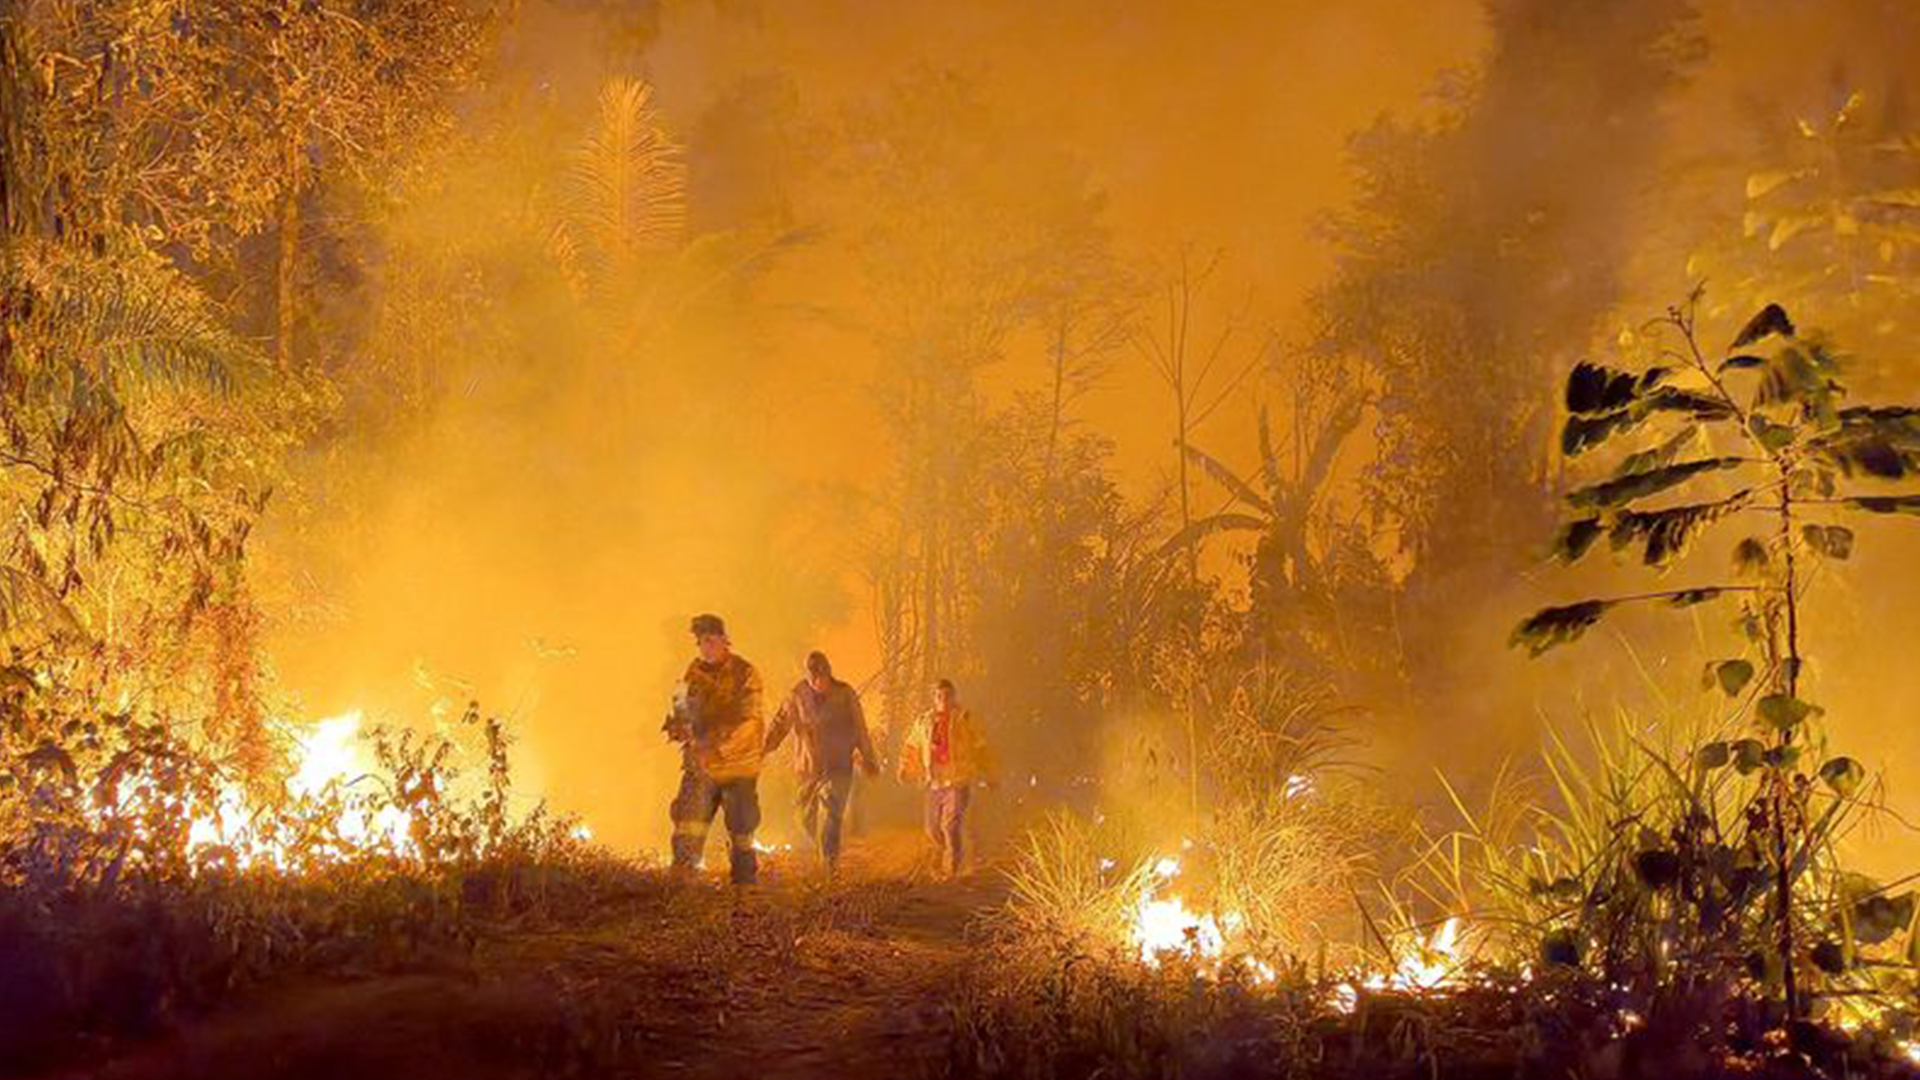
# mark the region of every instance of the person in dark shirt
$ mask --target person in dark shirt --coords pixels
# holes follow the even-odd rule
[[[879,766],[857,690],[834,677],[829,659],[817,649],[806,658],[806,675],[794,687],[775,714],[767,732],[765,753],[772,754],[790,733],[793,737],[793,764],[799,783],[798,803],[803,825],[831,873],[837,866],[842,844],[842,823],[852,788],[855,756],[869,777],[877,775]]]

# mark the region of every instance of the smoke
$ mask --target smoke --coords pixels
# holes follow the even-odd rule
[[[1475,214],[1418,223],[1449,253],[1486,254],[1452,263],[1454,297],[1476,307],[1477,331],[1546,430],[1563,364],[1685,294],[1689,251],[1740,220],[1741,184],[1768,147],[1755,120],[1829,111],[1837,85],[1870,84],[1903,101],[1911,67],[1874,3],[1673,4],[1475,3],[1095,3],[672,2],[641,7],[553,1],[518,5],[448,139],[418,148],[412,171],[387,188],[328,193],[341,241],[372,252],[349,272],[330,266],[316,317],[345,342],[341,425],[277,502],[256,557],[283,618],[272,645],[278,677],[310,716],[357,708],[401,722],[458,711],[470,697],[514,720],[528,788],[586,816],[598,835],[620,844],[659,843],[678,758],[657,732],[669,689],[690,655],[687,617],[716,610],[777,694],[818,646],[856,683],[880,666],[867,578],[873,505],[896,456],[874,396],[884,368],[853,247],[861,227],[844,178],[861,153],[846,121],[918,70],[957,71],[980,89],[982,107],[1049,135],[1084,168],[1120,262],[1146,268],[1180,243],[1228,252],[1221,296],[1247,297],[1260,329],[1295,342],[1313,336],[1308,300],[1339,262],[1315,223],[1366,193],[1343,146],[1382,113],[1415,123],[1460,111],[1463,132],[1436,169],[1411,178]],[[1537,744],[1541,723],[1619,704],[1657,710],[1651,682],[1690,684],[1718,626],[1682,625],[1636,653],[1602,643],[1534,664],[1503,646],[1514,620],[1534,607],[1625,579],[1542,574],[1528,536],[1556,478],[1543,477],[1526,512],[1493,508],[1473,526],[1514,536],[1418,630],[1439,675],[1380,707],[1375,753],[1393,775],[1424,774],[1437,757],[1472,781]],[[1908,756],[1877,721],[1900,708],[1897,672],[1915,606],[1898,568],[1912,542],[1891,527],[1862,535],[1864,591],[1823,581],[1820,681],[1843,739],[1870,738],[1891,765]],[[685,163],[684,223],[628,249],[595,240],[579,170],[607,122],[601,94],[619,79],[652,86],[651,119]],[[1120,364],[1088,399],[1085,426],[1112,440],[1122,490],[1136,498],[1162,488],[1172,465],[1163,395],[1142,365]],[[1208,448],[1239,468],[1256,461],[1252,393],[1203,432]],[[981,383],[998,402],[1042,384],[1037,344],[1018,337]],[[1623,51],[1669,46],[1677,34],[1702,50],[1629,59],[1685,80],[1623,87]],[[1363,436],[1340,473],[1356,489],[1378,444]],[[1215,562],[1235,590],[1241,573],[1231,548]]]
[[[513,721],[524,789],[586,816],[598,834],[620,845],[662,841],[679,757],[658,731],[671,687],[691,655],[688,617],[709,610],[727,617],[738,650],[759,664],[772,693],[789,685],[828,624],[852,624],[849,550],[859,515],[856,500],[811,468],[814,445],[842,438],[830,383],[796,388],[768,352],[777,317],[755,298],[762,267],[790,243],[780,230],[741,220],[725,233],[687,230],[678,184],[680,156],[648,147],[685,137],[617,64],[584,79],[555,36],[570,23],[537,13],[516,30],[539,44],[534,56],[506,41],[503,66],[468,106],[463,130],[382,204],[353,208],[372,225],[382,258],[332,315],[360,329],[340,436],[262,544],[286,570],[302,620],[285,628],[274,648],[280,675],[313,714],[355,707],[400,723],[456,719],[469,698]]]

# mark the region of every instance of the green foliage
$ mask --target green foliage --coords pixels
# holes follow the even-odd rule
[[[1814,713],[1814,706],[1787,694],[1776,693],[1763,696],[1757,701],[1755,711],[1762,722],[1783,733],[1790,732]]]
[[[1823,556],[1838,560],[1847,560],[1851,555],[1854,539],[1854,532],[1845,526],[1809,524],[1803,527],[1802,534],[1809,547]]]
[[[1600,980],[1637,1011],[1650,1011],[1695,987],[1716,985],[1724,992],[1778,992],[1785,970],[1778,951],[1780,918],[1774,905],[1769,750],[1758,738],[1726,739],[1730,725],[1713,709],[1692,723],[1651,722],[1621,713],[1610,723],[1589,721],[1578,742],[1553,734],[1546,755],[1548,790],[1521,783],[1497,784],[1483,808],[1457,803],[1463,827],[1433,838],[1424,857],[1398,885],[1406,892],[1444,910],[1462,911],[1490,940],[1489,956],[1544,959],[1570,976]],[[1793,837],[1795,958],[1827,975],[1809,994],[1827,1019],[1874,1017],[1882,1008],[1897,1008],[1906,978],[1900,959],[1910,944],[1910,899],[1843,871],[1838,846],[1869,810],[1865,772],[1851,759],[1835,758],[1820,769],[1826,790],[1799,792],[1794,813],[1812,823]]]
[[[1610,601],[1590,600],[1563,606],[1543,609],[1522,622],[1513,632],[1510,645],[1525,645],[1533,655],[1537,656],[1553,648],[1576,640],[1600,620],[1613,605]]]
[[[1577,489],[1567,494],[1566,499],[1569,505],[1577,509],[1616,509],[1690,481],[1705,473],[1739,468],[1744,462],[1738,458],[1716,458],[1669,465],[1621,476],[1590,487]]]
[[[89,383],[111,394],[160,387],[231,392],[237,383],[260,378],[262,361],[255,349],[228,328],[222,316],[194,284],[162,258],[135,244],[98,254],[61,243],[17,239],[0,262],[0,286],[11,299],[12,329],[18,335],[11,361],[30,383],[26,395],[37,404],[74,395]]]
[[[10,554],[0,594],[0,633],[22,646],[96,637],[114,644],[187,647],[185,631],[229,576],[280,472],[277,457],[310,420],[313,402],[306,384],[273,378],[254,348],[228,329],[222,315],[192,282],[137,242],[108,248],[102,255],[71,244],[0,238],[1,394],[0,506],[7,510],[0,534]],[[106,620],[97,581],[123,577],[114,620]]]
[[[1841,798],[1851,798],[1859,793],[1866,780],[1865,770],[1856,760],[1844,756],[1830,759],[1821,766],[1818,775]]]
[[[1842,505],[1876,514],[1900,514],[1920,516],[1920,495],[1907,495],[1903,496],[1852,496],[1842,500]]]
[[[1582,363],[1568,377],[1566,453],[1571,457],[1634,429],[1661,412],[1651,402],[1662,394],[1692,400],[1679,431],[1625,456],[1611,478],[1568,493],[1569,506],[1589,513],[1562,526],[1553,550],[1564,562],[1578,560],[1605,531],[1616,550],[1640,542],[1645,564],[1663,569],[1678,563],[1700,534],[1736,511],[1767,516],[1772,536],[1743,536],[1734,547],[1734,569],[1751,584],[1714,584],[1550,607],[1521,622],[1512,639],[1536,655],[1574,639],[1622,604],[1654,600],[1681,606],[1733,594],[1743,598],[1739,626],[1759,654],[1709,663],[1705,678],[1762,737],[1717,739],[1694,746],[1687,764],[1637,741],[1604,749],[1594,781],[1568,756],[1556,762],[1556,778],[1573,818],[1557,825],[1565,861],[1540,869],[1541,880],[1579,880],[1586,898],[1577,910],[1532,916],[1544,932],[1605,944],[1598,956],[1608,976],[1649,990],[1711,957],[1747,956],[1747,977],[1784,997],[1789,1017],[1807,1011],[1819,977],[1842,980],[1861,993],[1855,949],[1887,941],[1895,915],[1911,921],[1911,903],[1839,912],[1844,936],[1832,937],[1827,915],[1842,877],[1833,842],[1861,800],[1867,774],[1851,757],[1829,757],[1811,778],[1803,768],[1822,709],[1801,696],[1800,616],[1807,557],[1847,561],[1857,540],[1851,527],[1808,518],[1847,510],[1908,513],[1916,495],[1861,495],[1846,489],[1853,482],[1899,480],[1915,473],[1920,443],[1910,407],[1839,406],[1846,393],[1837,356],[1823,341],[1803,336],[1783,307],[1769,303],[1745,322],[1717,362],[1701,350],[1694,317],[1696,298],[1665,320],[1680,345],[1666,351],[1691,369],[1653,368],[1637,375]],[[1689,504],[1646,507],[1640,503],[1731,473],[1731,485]],[[1695,437],[1743,449],[1674,464]],[[1639,891],[1626,890],[1610,866],[1630,866]],[[1643,942],[1627,955],[1617,951],[1623,939]],[[1489,882],[1509,876],[1490,860]],[[1529,889],[1528,897],[1559,895],[1560,889]]]
[[[1920,145],[1897,91],[1879,94],[1860,87],[1822,115],[1784,117],[1758,134],[1766,156],[1765,164],[1725,179],[1744,189],[1743,213],[1733,222],[1739,234],[1721,237],[1691,255],[1689,274],[1729,285],[1721,303],[1753,304],[1770,295],[1793,296],[1820,310],[1853,340],[1888,343],[1895,349],[1912,337],[1914,301],[1920,290],[1919,207],[1913,197],[1920,174]],[[1889,369],[1873,380],[1876,386],[1898,385],[1895,376],[1912,374],[1903,355],[1888,355]]]
[[[1729,697],[1738,697],[1741,692],[1753,679],[1756,670],[1751,662],[1743,659],[1735,659],[1719,662],[1710,666],[1710,674],[1712,678]]]
[[[1600,512],[1568,520],[1552,545],[1555,555],[1568,562],[1580,560],[1604,533],[1616,551],[1639,544],[1643,563],[1663,569],[1679,561],[1705,529],[1734,513],[1777,503],[1780,518],[1798,525],[1772,546],[1762,539],[1744,538],[1734,552],[1738,570],[1764,578],[1758,587],[1718,586],[1755,592],[1756,609],[1775,610],[1785,601],[1779,579],[1795,547],[1838,561],[1851,557],[1856,534],[1844,525],[1793,520],[1811,507],[1853,508],[1882,513],[1907,512],[1909,496],[1835,494],[1836,484],[1856,478],[1897,479],[1908,475],[1920,445],[1911,410],[1904,407],[1835,407],[1843,392],[1837,360],[1824,344],[1801,339],[1785,310],[1772,303],[1753,316],[1732,339],[1727,358],[1715,365],[1699,350],[1690,311],[1675,309],[1668,318],[1694,364],[1691,373],[1658,366],[1636,375],[1584,363],[1576,366],[1567,383],[1570,437],[1562,444],[1571,456],[1638,426],[1657,396],[1681,394],[1699,403],[1679,429],[1648,447],[1628,453],[1611,478],[1568,492],[1567,503],[1575,509]],[[1590,601],[1540,612],[1517,629],[1513,640],[1537,652],[1573,640],[1616,602]],[[1638,504],[1720,473],[1740,474],[1735,487],[1704,501],[1648,508]],[[1701,436],[1748,443],[1752,452],[1673,462],[1680,448]],[[1755,383],[1743,402],[1725,380],[1731,374],[1747,374]],[[1633,416],[1633,422],[1601,429],[1592,425],[1595,417]],[[1776,341],[1778,347],[1767,357],[1737,351]],[[1630,599],[1673,598],[1670,593]]]

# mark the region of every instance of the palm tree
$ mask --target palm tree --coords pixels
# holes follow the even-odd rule
[[[572,284],[580,292],[616,286],[636,271],[645,256],[672,252],[683,239],[686,223],[686,171],[679,146],[668,133],[648,83],[625,77],[609,80],[601,90],[595,126],[577,150],[553,230],[552,251]]]
[[[538,210],[546,219],[548,249],[573,295],[594,310],[610,356],[637,354],[647,340],[671,327],[680,314],[761,269],[775,254],[807,238],[802,230],[754,227],[689,235],[687,175],[681,147],[669,132],[648,83],[622,76],[608,81],[601,90],[594,125],[579,146],[559,197]]]

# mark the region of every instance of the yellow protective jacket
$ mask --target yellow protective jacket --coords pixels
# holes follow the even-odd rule
[[[730,655],[726,661],[712,666],[697,658],[690,664],[684,677],[688,697],[699,717],[700,732],[689,740],[687,750],[690,761],[711,779],[722,781],[755,777],[761,772],[765,734],[762,679],[752,665],[739,655]]]
[[[933,763],[932,739],[936,717],[932,710],[924,713],[914,721],[902,744],[899,765],[899,776],[902,781],[932,785],[963,785],[997,780],[997,769],[980,724],[968,709],[957,706],[949,717],[948,760],[943,764]]]

